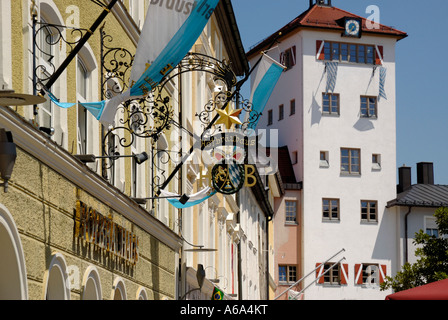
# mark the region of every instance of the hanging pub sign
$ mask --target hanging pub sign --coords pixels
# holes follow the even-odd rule
[[[116,257],[132,265],[136,264],[138,260],[139,250],[139,240],[137,236],[114,222],[112,218],[106,217],[97,211],[78,200],[76,204],[75,217],[75,237],[95,246]]]
[[[216,134],[207,139],[202,139],[202,150],[209,154],[212,162],[208,164],[207,174],[205,176],[201,174],[201,179],[206,178],[210,184],[217,192],[228,195],[235,194],[244,187],[253,187],[257,182],[255,165],[250,163],[254,154],[258,154],[258,148],[259,136],[248,136],[240,132],[226,132]]]
[[[233,194],[238,192],[243,186],[245,182],[244,166],[234,163],[230,164],[219,164],[214,166],[211,173],[212,177],[212,183],[215,190],[220,193],[225,194]]]

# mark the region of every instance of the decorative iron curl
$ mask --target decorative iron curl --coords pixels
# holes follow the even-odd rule
[[[36,50],[46,63],[44,64],[40,64],[35,67],[34,74],[38,86],[43,82],[48,81],[56,70],[56,67],[53,61],[55,57],[51,52],[47,52],[47,46],[53,47],[57,45],[61,48],[64,42],[68,47],[68,54],[72,51],[88,30],[80,28],[74,28],[61,25],[45,23],[43,22],[34,21],[35,24],[40,26],[35,31],[33,37],[33,44]],[[76,40],[69,40],[68,36],[64,34],[64,30],[69,30],[70,39],[78,39]],[[48,35],[40,37],[46,31]],[[43,43],[39,40],[43,39]]]
[[[109,100],[116,95],[123,93],[127,89],[131,71],[134,60],[134,55],[129,50],[122,48],[112,48],[105,45],[105,42],[111,43],[113,41],[113,37],[102,32],[102,39],[103,49],[107,50],[103,53],[102,60],[103,73],[104,75],[102,85],[104,97]]]
[[[159,85],[161,89],[172,79],[181,74],[189,72],[204,72],[212,74],[214,76],[213,80],[217,83],[222,82],[226,86],[225,90],[230,90],[237,84],[237,78],[231,67],[231,63],[226,60],[220,60],[203,54],[190,52],[183,58],[179,64]]]
[[[227,100],[231,95],[231,92],[227,91],[221,91],[217,93],[216,93],[213,98],[208,101],[201,112],[197,113],[196,112],[196,117],[200,120],[202,124],[206,126],[211,122],[213,113],[217,110],[215,109],[221,109],[224,105]]]
[[[174,115],[174,111],[170,103],[169,97],[163,97],[159,95],[155,99],[151,96],[144,98],[125,102],[119,108],[117,113],[121,115],[118,120],[117,126],[109,130],[105,135],[103,139],[104,153],[108,156],[114,155],[118,146],[125,148],[130,147],[137,138],[150,138],[156,141],[161,133],[170,129]],[[111,138],[116,136],[121,138],[113,138],[113,148],[111,148],[110,143]]]

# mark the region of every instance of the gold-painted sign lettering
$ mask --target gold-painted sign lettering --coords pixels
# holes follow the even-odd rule
[[[245,186],[247,187],[251,187],[255,186],[257,182],[257,178],[254,175],[255,171],[255,167],[252,165],[246,165],[245,168]]]
[[[75,237],[83,240],[88,243],[92,244],[101,249],[133,265],[137,264],[139,252],[139,240],[136,235],[115,223],[112,218],[106,217],[92,208],[80,201],[77,200],[75,214]]]

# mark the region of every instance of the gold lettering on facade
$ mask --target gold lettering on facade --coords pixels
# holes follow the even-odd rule
[[[251,187],[255,186],[257,182],[257,178],[253,175],[256,171],[254,166],[252,165],[246,165],[245,168],[245,186],[247,187]]]
[[[114,223],[112,218],[106,217],[92,208],[89,207],[81,201],[77,201],[75,213],[75,237],[81,239],[86,242],[92,244],[101,249],[133,265],[137,264],[139,252],[139,239],[135,234]]]

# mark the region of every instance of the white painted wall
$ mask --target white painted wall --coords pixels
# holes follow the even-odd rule
[[[397,249],[394,238],[396,220],[394,214],[385,209],[388,200],[396,198],[396,131],[395,88],[395,38],[364,36],[360,39],[341,38],[341,33],[306,30],[282,40],[279,46],[279,53],[296,44],[297,65],[284,73],[269,101],[260,124],[262,128],[279,129],[279,146],[288,145],[290,152],[298,151],[298,162],[294,167],[297,179],[303,182],[302,200],[304,253],[302,271],[306,274],[315,268],[316,263],[323,262],[344,247],[346,260],[349,265],[349,285],[333,287],[312,285],[305,293],[305,299],[383,299],[388,293],[354,284],[354,265],[360,263],[375,263],[387,265],[387,275],[391,273],[391,260],[396,259]],[[340,117],[322,115],[322,95],[326,87],[325,63],[316,60],[316,40],[351,42],[384,46],[384,65],[388,70],[386,84],[387,100],[381,99],[378,105],[378,119],[371,120],[360,118],[360,95],[379,96],[379,69],[372,78],[373,66],[356,64],[340,63],[335,91],[340,95]],[[342,176],[340,170],[340,147],[361,149],[361,176]],[[322,198],[339,198],[341,216],[339,222],[322,222]],[[369,224],[360,222],[360,200],[378,200],[379,222]],[[319,168],[319,151],[328,151],[330,168]],[[382,167],[380,171],[372,170],[372,154],[380,154]],[[296,100],[296,114],[289,117],[289,102],[292,98]],[[278,122],[278,107],[282,103],[285,107],[285,119]],[[274,109],[273,125],[267,126],[268,109]],[[316,277],[307,277],[304,287],[314,281]],[[278,59],[275,50],[270,51],[271,56]],[[336,263],[342,255],[335,258]]]
[[[266,278],[265,274],[266,268],[266,218],[262,210],[259,206],[256,199],[249,188],[245,188],[240,191],[241,194],[240,199],[240,222],[242,231],[243,231],[241,244],[242,260],[242,272],[241,276],[242,286],[242,299],[247,300],[254,300],[265,299],[266,295]]]

